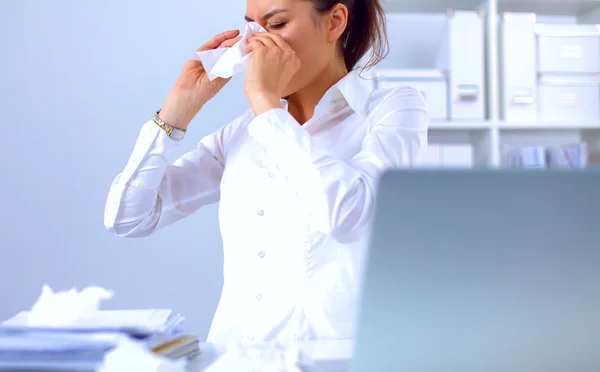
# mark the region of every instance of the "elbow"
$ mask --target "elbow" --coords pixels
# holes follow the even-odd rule
[[[117,210],[114,210],[109,208],[105,211],[104,218],[104,226],[107,231],[115,236],[123,238],[138,238],[150,236],[156,229],[157,222],[156,222],[153,214],[140,218],[133,218],[126,220],[119,215]]]
[[[347,243],[352,242],[360,238],[365,232],[365,230],[369,225],[370,218],[374,207],[374,198],[368,186],[364,183],[362,187],[358,187],[353,193],[349,193],[337,204],[337,208],[332,208],[329,217],[328,234],[335,240],[341,243]]]
[[[144,229],[140,228],[142,221],[136,224],[125,224],[105,223],[105,228],[108,232],[117,237],[122,238],[141,238],[149,236],[154,232],[154,229]]]
[[[114,187],[110,192],[105,206],[104,215],[104,227],[110,233],[118,237],[136,238],[150,236],[157,228],[158,222],[160,215],[160,205],[153,204],[142,203],[139,196],[135,198],[128,197],[116,192]]]

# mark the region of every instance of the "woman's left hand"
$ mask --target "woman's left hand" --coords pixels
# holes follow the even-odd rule
[[[288,43],[279,35],[275,33],[261,32],[248,39],[248,44],[246,48],[246,53],[253,52],[247,71],[245,85],[245,93],[256,116],[275,108],[281,108],[281,100],[285,88],[300,66],[300,62]]]

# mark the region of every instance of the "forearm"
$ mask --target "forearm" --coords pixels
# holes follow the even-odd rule
[[[105,211],[105,228],[119,236],[143,236],[151,234],[156,229],[174,222],[194,212],[202,206],[218,201],[219,196],[219,185],[223,168],[222,163],[214,158],[218,157],[217,148],[218,135],[207,136],[198,148],[185,154],[171,165],[170,159],[180,143],[171,139],[167,134],[150,120],[143,126],[132,154],[125,168],[115,179],[110,190]],[[206,148],[212,145],[211,149]]]

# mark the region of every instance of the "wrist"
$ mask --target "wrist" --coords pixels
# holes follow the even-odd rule
[[[159,116],[164,122],[171,126],[180,130],[185,131],[191,121],[203,106],[204,103],[198,102],[188,93],[178,91],[174,89],[175,90],[170,91],[161,109]]]
[[[187,117],[178,111],[174,109],[168,105],[163,106],[160,111],[158,115],[160,119],[169,125],[179,130],[186,131],[188,126],[192,119],[187,119]]]
[[[276,95],[266,92],[257,92],[249,94],[250,105],[256,117],[266,112],[276,108],[283,108],[280,98]]]

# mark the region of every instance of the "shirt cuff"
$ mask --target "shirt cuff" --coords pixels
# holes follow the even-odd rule
[[[162,181],[166,169],[169,164],[172,155],[179,146],[179,141],[174,140],[151,120],[150,120],[143,125],[130,158],[122,174],[119,179],[119,183],[136,187],[150,189],[157,189]]]

